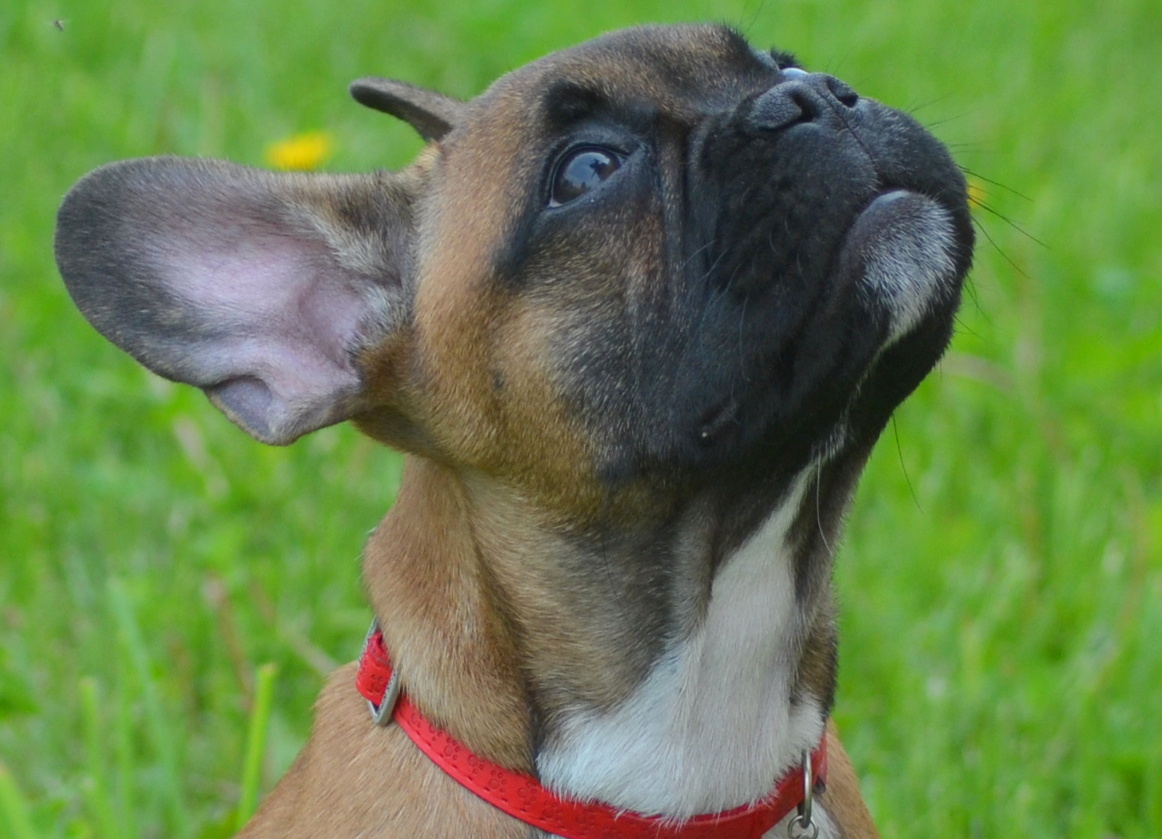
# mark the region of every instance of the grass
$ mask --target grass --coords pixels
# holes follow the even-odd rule
[[[214,155],[261,165],[266,146],[300,131],[327,129],[336,147],[328,168],[338,171],[402,165],[419,147],[408,131],[347,101],[344,84],[362,74],[390,74],[468,97],[497,75],[546,51],[621,25],[647,20],[716,19],[737,23],[757,43],[782,45],[876,97],[913,111],[951,145],[984,192],[981,247],[953,353],[896,418],[865,475],[838,568],[844,631],[839,719],[885,837],[1162,837],[1162,727],[1156,705],[1162,672],[1162,248],[1162,111],[1153,100],[1162,82],[1162,19],[1153,0],[961,3],[830,0],[594,0],[552,3],[450,0],[424,8],[381,0],[327,4],[301,0],[172,0],[164,5],[108,0],[11,0],[0,12],[0,586],[0,837],[216,837],[228,834],[290,762],[308,731],[311,702],[327,669],[354,656],[369,615],[357,578],[361,540],[393,499],[399,459],[344,428],[326,430],[286,450],[263,449],[223,421],[200,395],[151,378],[94,334],[70,305],[51,260],[52,215],[63,192],[84,171],[113,159],[159,153]]]

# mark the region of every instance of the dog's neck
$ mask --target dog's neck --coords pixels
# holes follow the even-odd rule
[[[693,504],[663,530],[603,541],[599,547],[543,524],[530,503],[516,493],[412,457],[395,507],[373,535],[366,550],[364,577],[404,688],[430,720],[483,756],[518,770],[538,774],[546,785],[567,796],[596,799],[628,809],[677,817],[728,809],[760,798],[821,736],[834,685],[834,634],[830,606],[828,536],[838,525],[838,510],[823,517],[817,507],[822,472],[816,467],[798,473],[760,523],[723,556],[712,560],[722,524],[709,505]],[[808,515],[817,538],[805,538],[803,521]],[[828,566],[803,576],[807,562]]]

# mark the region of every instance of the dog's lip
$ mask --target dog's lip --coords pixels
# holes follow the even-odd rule
[[[863,216],[869,212],[879,212],[910,196],[925,197],[916,191],[903,187],[884,187],[877,191],[858,214],[857,218]]]
[[[861,220],[872,219],[880,222],[907,214],[913,214],[922,207],[924,212],[935,213],[951,219],[955,212],[945,205],[942,200],[917,190],[906,187],[886,186],[877,190],[856,215],[848,234],[849,239]]]
[[[906,189],[890,189],[879,192],[857,216],[849,229],[839,256],[838,270],[856,279],[858,286],[867,296],[875,314],[889,323],[889,344],[912,328],[930,312],[955,301],[958,244],[952,212],[934,198]]]
[[[879,190],[867,204],[861,214],[869,209],[874,205],[885,202],[890,203],[914,192],[905,188],[887,187]]]

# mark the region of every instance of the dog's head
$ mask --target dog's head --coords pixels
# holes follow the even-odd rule
[[[891,412],[932,367],[946,345],[973,243],[963,178],[943,147],[908,116],[861,96],[831,76],[806,73],[788,55],[758,51],[724,27],[687,26],[629,29],[550,56],[507,75],[466,104],[398,82],[367,78],[352,86],[357,100],[406,120],[432,142],[412,168],[357,176],[274,174],[218,162],[164,158],[129,161],[101,168],[76,185],[61,209],[56,243],[59,267],[78,305],[101,332],[162,376],[200,386],[229,417],[261,441],[283,444],[319,427],[352,418],[373,437],[454,466],[499,477],[574,519],[615,508],[614,497],[659,499],[795,473],[815,458],[869,447]]]

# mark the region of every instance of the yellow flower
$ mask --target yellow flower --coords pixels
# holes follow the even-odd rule
[[[333,144],[331,134],[321,131],[298,134],[269,146],[266,151],[266,159],[270,165],[282,170],[309,171],[316,169],[330,156]]]

